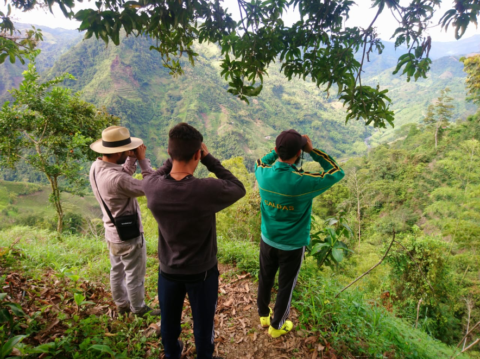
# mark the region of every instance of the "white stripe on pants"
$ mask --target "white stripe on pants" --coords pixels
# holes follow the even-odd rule
[[[141,236],[121,243],[114,243],[107,241],[110,254],[109,255],[111,264],[110,277],[110,281],[113,300],[117,306],[124,307],[130,306],[131,310],[135,313],[140,311],[145,305],[144,298],[145,292],[144,285],[144,281],[146,270],[146,243],[142,234]]]

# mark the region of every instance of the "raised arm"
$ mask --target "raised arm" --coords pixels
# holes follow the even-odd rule
[[[214,201],[213,206],[214,211],[218,212],[234,203],[246,195],[246,191],[242,182],[239,180],[214,157],[209,153],[205,145],[202,143],[202,158],[201,160],[202,164],[206,166],[208,170],[216,175],[217,179],[209,178],[203,180],[209,183],[207,196]]]
[[[145,195],[142,185],[142,181],[128,176],[123,175],[118,179],[118,183],[116,185],[116,189],[117,187],[119,192],[128,197],[133,198],[140,197]]]
[[[130,154],[128,156],[125,162],[122,166],[122,170],[131,176],[136,172],[136,163],[137,159],[134,153],[134,151],[129,151]]]
[[[345,175],[343,170],[336,162],[333,158],[323,151],[318,149],[313,148],[312,142],[307,135],[307,143],[304,148],[304,151],[310,154],[313,160],[319,163],[322,167],[324,171],[314,172],[300,172],[309,188],[313,197],[317,196],[325,191],[341,180]]]
[[[259,167],[260,166],[270,166],[274,164],[278,157],[278,155],[275,150],[272,150],[271,152],[267,154],[262,158],[257,160],[255,165],[255,169]]]
[[[152,169],[150,160],[146,158],[146,146],[143,144],[136,149],[134,151],[142,172],[142,177],[145,178],[145,176],[154,172],[154,170]]]

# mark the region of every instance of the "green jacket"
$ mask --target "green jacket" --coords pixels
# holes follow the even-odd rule
[[[323,172],[313,173],[299,170],[294,166],[279,161],[275,162],[278,156],[274,150],[256,162],[255,173],[258,182],[261,198],[261,208],[262,222],[261,226],[262,238],[266,243],[276,248],[284,250],[292,250],[300,248],[309,244],[310,236],[312,202],[314,198],[327,190],[344,177],[345,173],[337,164],[334,159],[321,150],[313,149],[310,154],[314,161],[318,162],[323,168]]]

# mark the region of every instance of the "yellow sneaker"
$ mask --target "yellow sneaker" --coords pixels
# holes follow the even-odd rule
[[[272,309],[270,308],[269,307],[270,312],[268,316],[266,317],[260,317],[260,322],[262,327],[266,328],[270,326],[270,320],[273,313]]]
[[[281,336],[282,335],[286,334],[292,330],[293,328],[293,324],[292,322],[287,320],[280,329],[276,329],[271,326],[269,327],[268,331],[269,335],[273,338],[277,338]]]

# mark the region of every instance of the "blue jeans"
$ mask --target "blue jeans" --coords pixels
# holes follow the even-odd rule
[[[215,272],[208,276],[204,281],[193,283],[183,283],[169,280],[165,278],[159,272],[158,287],[158,296],[160,304],[161,313],[161,329],[162,343],[164,347],[165,357],[168,359],[178,359],[181,355],[178,339],[181,332],[181,316],[185,297],[187,292],[193,315],[195,344],[196,345],[197,359],[212,359],[214,348],[214,317],[216,310],[218,295],[218,279],[219,273],[216,269]]]

